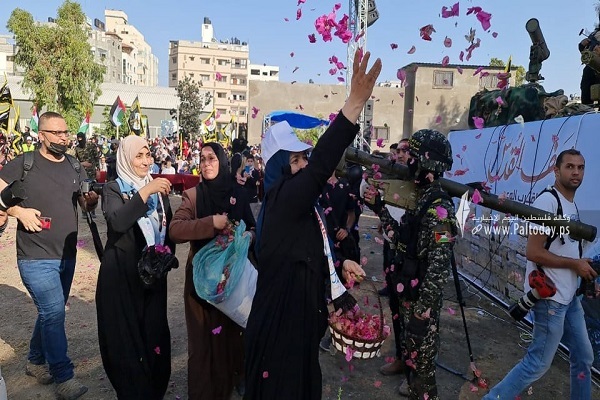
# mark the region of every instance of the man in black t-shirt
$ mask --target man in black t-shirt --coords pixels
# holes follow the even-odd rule
[[[38,309],[38,316],[30,343],[26,373],[34,377],[42,384],[57,383],[56,391],[59,398],[77,399],[88,390],[74,378],[74,367],[67,353],[67,341],[65,329],[65,307],[74,275],[76,256],[77,228],[77,203],[87,211],[93,211],[99,199],[93,191],[81,196],[79,183],[87,177],[78,162],[65,155],[69,134],[66,123],[61,115],[53,112],[45,112],[39,119],[39,138],[41,147],[33,153],[33,164],[24,177],[24,160],[22,155],[9,163],[0,171],[0,191],[13,181],[22,179],[27,198],[19,205],[7,209],[8,215],[17,218],[17,261],[21,278]]]

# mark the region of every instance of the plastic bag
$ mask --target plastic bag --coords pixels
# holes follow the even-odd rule
[[[219,235],[212,240],[196,253],[192,261],[193,269],[193,281],[196,292],[199,297],[213,304],[217,304],[225,300],[232,292],[240,280],[246,266],[248,250],[251,238],[249,235],[244,235],[245,229],[245,223],[241,220],[238,225],[234,227],[233,240],[229,242],[228,235]]]

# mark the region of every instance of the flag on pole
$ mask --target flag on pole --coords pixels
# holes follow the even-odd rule
[[[37,106],[36,108],[35,104],[32,112],[32,116],[30,120],[29,126],[30,130],[30,135],[33,137],[37,137],[38,128],[39,122],[39,118],[37,110]]]
[[[12,96],[9,88],[7,84],[7,80],[5,76],[5,81],[0,90],[0,131],[5,131],[3,132],[9,133],[9,121],[10,111],[12,104]]]
[[[109,114],[111,123],[116,127],[121,126],[124,120],[126,107],[121,100],[119,96],[118,96],[112,106]]]
[[[88,111],[80,126],[78,130],[78,133],[82,133],[87,134],[90,124],[90,117],[91,115],[89,111]]]
[[[144,127],[142,124],[142,116],[141,109],[138,97],[137,96],[131,106],[129,118],[128,122],[131,132],[138,136],[144,136],[145,132],[144,131]]]

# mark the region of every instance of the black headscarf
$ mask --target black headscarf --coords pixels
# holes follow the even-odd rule
[[[233,192],[233,183],[228,172],[228,158],[222,146],[217,143],[211,142],[203,144],[202,148],[209,147],[213,150],[219,161],[219,171],[217,175],[214,179],[208,180],[203,177],[198,186],[199,192],[197,198],[197,215],[199,218],[231,211],[231,199]]]

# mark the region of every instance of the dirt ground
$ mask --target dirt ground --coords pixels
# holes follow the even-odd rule
[[[54,399],[53,385],[42,386],[24,373],[29,341],[36,315],[36,308],[20,280],[15,258],[14,220],[0,241],[0,364],[10,400]],[[81,220],[77,267],[67,311],[67,334],[69,342],[69,354],[76,367],[76,376],[90,389],[83,399],[115,399],[115,394],[103,370],[97,343],[96,314],[94,300],[99,263],[96,257],[88,227]],[[492,385],[498,382],[523,355],[527,346],[527,332],[513,323],[503,309],[493,305],[488,299],[476,293],[475,289],[467,287],[462,283],[467,305],[466,314],[469,334],[476,365]],[[368,360],[354,360],[346,362],[343,354],[321,353],[321,366],[323,374],[323,399],[387,399],[402,398],[396,393],[401,378],[382,376],[377,370],[394,353],[393,336],[383,344],[381,357]],[[437,363],[456,372],[452,374],[440,366],[437,373],[438,385],[441,399],[479,400],[487,391],[475,387],[459,375],[473,376],[469,369],[469,355],[462,321],[453,283],[449,282],[445,295],[446,299],[441,322],[441,349]],[[172,338],[172,376],[166,399],[187,399],[186,334],[182,295],[184,271],[181,267],[169,274],[169,320]],[[557,356],[550,371],[527,392],[522,394],[522,399],[567,399],[569,395],[569,363]],[[382,287],[381,248],[375,241],[377,219],[368,212],[361,220],[361,246],[363,254],[368,257],[367,273],[378,289]],[[363,289],[353,290],[360,304],[364,306],[366,295],[371,306],[377,303],[377,295],[367,292],[363,284]],[[180,260],[185,260],[189,245],[180,245],[176,251]],[[387,321],[391,321],[387,298],[382,298],[384,313]],[[100,214],[97,221],[102,236],[106,233],[106,225]],[[172,196],[171,201],[174,209],[180,205],[180,197]],[[592,398],[600,399],[600,389],[595,385]],[[240,399],[235,393],[232,399]],[[380,310],[371,308],[374,313]]]

